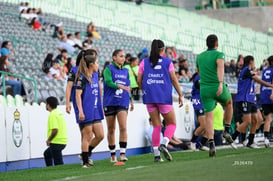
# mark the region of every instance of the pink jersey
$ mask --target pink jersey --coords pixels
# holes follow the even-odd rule
[[[139,72],[137,73],[142,74],[143,74],[144,70],[144,60],[142,60],[139,66]],[[172,61],[169,66],[169,72],[170,72],[174,71],[174,67]]]

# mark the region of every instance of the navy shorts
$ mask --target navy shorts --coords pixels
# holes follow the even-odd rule
[[[101,123],[103,121],[99,120],[96,120],[92,121],[79,123],[80,130],[82,131],[84,127],[89,126],[91,126],[97,123]]]
[[[271,113],[273,113],[273,104],[262,104],[261,107],[262,105],[262,109],[265,116],[266,116]]]
[[[204,110],[205,109],[201,109],[199,110],[195,110],[195,114],[197,118],[200,116],[204,116],[205,115]]]
[[[241,109],[239,110],[242,111],[242,114],[253,114],[257,113],[257,108],[256,104],[250,102],[242,101],[243,102],[238,102],[237,109]]]
[[[104,107],[104,112],[105,116],[108,116],[115,115],[119,112],[121,111],[125,111],[128,112],[128,108],[123,106],[108,106]]]

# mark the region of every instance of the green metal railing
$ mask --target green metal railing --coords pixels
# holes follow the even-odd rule
[[[31,78],[30,78],[16,74],[15,74],[8,72],[0,71],[0,72],[2,76],[2,82],[3,92],[3,96],[6,97],[6,86],[5,79],[5,75],[7,75],[15,77],[22,79],[26,79],[25,80],[33,82],[34,86],[35,94],[35,100],[36,104],[38,102],[37,97],[37,83],[35,79]]]

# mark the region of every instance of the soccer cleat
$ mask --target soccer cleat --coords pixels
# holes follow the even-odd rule
[[[233,143],[233,140],[231,136],[228,132],[224,132],[223,135],[224,139],[225,137],[226,142],[230,144]]]
[[[247,146],[248,140],[245,140],[242,142],[243,146],[247,147],[245,146]]]
[[[270,147],[270,143],[268,138],[265,138],[264,143],[266,148],[269,148]]]
[[[233,149],[237,149],[237,147],[235,143],[231,143],[230,145]]]
[[[255,149],[260,148],[256,145],[258,144],[253,143],[251,144],[247,144],[247,147]]]
[[[164,160],[159,156],[155,156],[154,158],[154,162],[164,162]]]
[[[112,157],[111,155],[110,162],[112,163],[116,163],[117,161],[117,159],[115,155],[113,155]]]
[[[161,144],[158,148],[160,152],[162,152],[165,158],[169,161],[173,160],[172,159],[172,157],[168,151],[165,145],[163,144]]]
[[[216,155],[215,143],[213,141],[211,145],[210,143],[209,152],[209,157],[215,157]]]
[[[91,164],[89,165],[94,166],[93,160],[89,159],[88,162],[88,164]],[[80,155],[82,154],[78,155],[78,157],[81,161],[82,159],[82,155]],[[82,162],[82,164],[83,164],[83,163]]]
[[[84,164],[83,164],[82,168],[90,168],[94,165],[88,164],[90,163],[86,163]]]
[[[128,158],[124,155],[126,154],[122,154],[121,156],[120,154],[120,161],[124,162],[128,161]]]
[[[199,150],[204,151],[209,151],[209,148],[207,146],[203,146],[203,144],[199,149]]]
[[[192,142],[190,142],[189,149],[193,151],[196,151],[196,143]]]

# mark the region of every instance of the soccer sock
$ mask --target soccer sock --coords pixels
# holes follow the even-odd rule
[[[89,156],[90,158],[92,154],[92,150],[95,148],[93,146],[89,146],[88,152]]]
[[[242,142],[246,140],[246,133],[241,133],[241,140]]]
[[[155,146],[154,148],[153,146],[154,154],[155,157],[160,156],[160,151],[158,150],[158,146]]]
[[[209,139],[208,142],[210,150],[211,149],[215,147],[214,139]]]
[[[164,133],[164,137],[167,137],[170,141],[172,137],[173,136],[176,129],[176,124],[169,124],[169,126],[168,124]]]
[[[82,158],[83,164],[87,164],[89,160],[89,153],[87,152],[82,152]]]
[[[238,136],[240,133],[240,132],[236,130],[234,134],[232,135],[232,139],[235,140]]]
[[[173,136],[176,129],[176,124],[169,124],[169,126],[168,124],[164,133],[164,136],[162,144],[163,144],[167,147],[169,142],[172,138],[172,136]]]
[[[116,145],[110,145],[108,146],[110,151],[111,156],[115,156],[116,155],[115,146]]]
[[[206,144],[208,140],[207,138],[203,136],[201,140],[201,144],[203,145],[207,145]]]
[[[269,132],[265,131],[264,132],[264,137],[268,139],[269,135]]]
[[[127,142],[119,142],[120,148],[120,154],[125,154],[126,152]]]
[[[225,122],[225,132],[228,133],[229,133],[230,125],[231,124],[226,124]]]
[[[158,147],[160,144],[160,138],[161,130],[161,126],[154,126],[153,128],[152,139],[152,143],[153,147]]]
[[[170,141],[168,137],[164,137],[162,143],[163,144],[167,147],[169,142]]]
[[[254,134],[251,133],[250,135],[249,133],[248,144],[249,145],[253,144],[254,138]]]
[[[198,138],[198,135],[197,137],[194,133],[191,140],[191,142],[195,143],[197,138]]]

